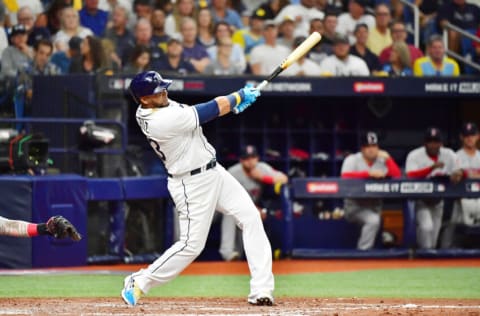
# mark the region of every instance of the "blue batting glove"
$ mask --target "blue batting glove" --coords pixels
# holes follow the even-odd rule
[[[244,88],[241,90],[243,95],[244,95],[243,98],[242,102],[233,108],[233,113],[238,114],[242,112],[248,107],[255,102],[257,97],[261,94],[259,90],[255,88],[254,88],[253,84],[246,84]]]

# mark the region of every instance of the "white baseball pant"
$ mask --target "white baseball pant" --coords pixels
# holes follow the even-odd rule
[[[134,279],[143,293],[147,293],[153,287],[167,283],[183,271],[201,252],[205,245],[215,210],[228,214],[233,215],[241,228],[246,257],[251,275],[249,301],[268,295],[273,297],[274,281],[272,270],[272,256],[271,247],[263,227],[259,212],[248,194],[238,181],[218,163],[216,167],[195,175],[181,178],[169,178],[168,188],[179,214],[180,238],[156,260],[145,269],[133,274]]]

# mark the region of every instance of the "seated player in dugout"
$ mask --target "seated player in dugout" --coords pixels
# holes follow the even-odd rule
[[[260,161],[259,155],[255,146],[247,145],[241,151],[239,162],[228,169],[229,173],[246,189],[259,211],[263,220],[265,220],[268,214],[268,207],[267,202],[262,197],[266,185],[273,186],[276,194],[280,193],[281,185],[288,182],[288,178],[283,172],[276,170],[267,163]],[[233,216],[229,215],[223,215],[221,223],[221,242],[219,251],[223,259],[227,261],[231,261],[241,259],[243,246],[241,238],[241,233]]]
[[[342,164],[341,175],[342,178],[358,179],[366,179],[370,178],[379,179],[383,179],[388,177],[397,178],[401,177],[401,172],[398,166],[392,157],[385,151],[380,149],[378,143],[378,137],[375,132],[369,131],[361,136],[361,148],[360,152],[348,155]],[[368,250],[374,247],[375,240],[381,225],[381,215],[383,204],[382,199],[344,199],[344,205],[345,217],[347,221],[353,222],[361,226],[361,232],[357,244],[357,249],[362,250]]]

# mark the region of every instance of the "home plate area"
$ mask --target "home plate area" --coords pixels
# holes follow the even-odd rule
[[[278,298],[273,307],[255,306],[249,305],[246,300],[235,298],[142,298],[141,302],[135,307],[126,306],[119,298],[58,298],[54,299],[32,298],[12,298],[0,300],[0,315],[157,315],[312,315],[329,315],[333,316],[352,315],[358,316],[383,315],[436,315],[457,315],[480,316],[480,300],[424,299],[387,299],[371,298],[367,299],[353,298]]]

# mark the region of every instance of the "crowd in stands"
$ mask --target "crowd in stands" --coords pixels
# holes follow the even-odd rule
[[[415,48],[408,33],[412,23],[410,10],[398,0],[385,1],[360,0],[136,0],[11,0],[0,3],[0,36],[1,76],[16,76],[22,73],[39,74],[102,73],[106,74],[121,73],[133,74],[150,68],[162,73],[223,75],[238,75],[243,74],[268,75],[297,46],[311,33],[316,31],[322,34],[322,39],[307,56],[282,75],[287,76],[457,76],[463,72],[468,73],[467,69],[445,54],[447,49],[440,34],[448,22],[470,33],[480,35],[480,10],[477,4],[468,3],[464,0],[414,0],[421,12],[421,46]],[[449,29],[448,49],[470,57],[474,61],[480,61],[480,44]]]

